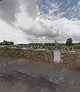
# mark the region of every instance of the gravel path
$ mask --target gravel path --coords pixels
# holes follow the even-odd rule
[[[36,61],[32,60],[19,59],[15,59],[0,57],[0,92],[80,92],[80,66],[74,67],[70,67],[72,66],[66,65],[66,66],[62,64],[56,64],[45,62]]]

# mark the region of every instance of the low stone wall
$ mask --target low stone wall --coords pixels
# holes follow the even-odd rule
[[[80,64],[80,54],[76,52],[72,53],[74,52],[64,52],[66,53],[62,53],[62,63],[69,64],[73,65]]]
[[[22,58],[35,60],[39,61],[54,62],[54,53],[50,51],[42,50],[36,50],[22,49],[14,48],[0,47],[0,56],[10,57],[17,58]],[[80,52],[70,52],[66,51],[68,52],[61,52],[62,56],[61,54],[61,62],[59,63],[70,64],[80,64]]]
[[[5,48],[7,47],[3,48],[0,47],[0,56],[3,56],[17,58],[22,58],[36,60],[45,61],[50,62],[54,62],[54,59],[53,52],[40,50],[39,51],[37,50],[28,50],[24,49],[10,48]]]

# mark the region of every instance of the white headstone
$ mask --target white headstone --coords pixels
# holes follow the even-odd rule
[[[55,50],[54,53],[54,60],[57,64],[58,63],[61,61],[61,51],[59,50]]]

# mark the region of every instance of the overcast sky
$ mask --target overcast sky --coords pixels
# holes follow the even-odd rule
[[[75,0],[77,1],[77,5],[76,2],[73,7],[71,7],[64,12],[58,12],[58,13],[55,17],[55,12],[60,10],[60,5],[64,2],[61,0],[61,4],[56,2],[57,3],[52,2],[48,4],[50,4],[52,8],[51,9],[47,9],[48,11],[48,13],[45,13],[41,12],[41,8],[47,8],[42,6],[40,9],[39,4],[35,3],[38,1],[34,0],[4,0],[0,1],[0,2],[0,41],[5,40],[14,41],[16,43],[21,43],[38,42],[54,42],[56,39],[59,42],[65,42],[67,38],[72,37],[74,41],[79,42],[80,42],[80,20],[78,14],[79,16],[80,8],[80,2],[79,0]],[[69,15],[68,18],[64,16],[65,13],[66,15],[69,10],[70,12],[71,10],[73,16],[69,20]],[[63,1],[67,1],[69,3],[70,0],[65,0]],[[49,2],[51,0],[46,0],[46,2]],[[77,11],[78,12],[77,15],[74,15]],[[42,2],[42,0],[37,0],[40,1]],[[75,11],[72,12],[72,10],[73,10]],[[76,16],[77,17],[73,17],[75,16]],[[60,0],[56,0],[58,1]]]

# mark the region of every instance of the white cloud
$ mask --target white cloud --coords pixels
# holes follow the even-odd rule
[[[26,29],[30,29],[32,27],[33,23],[33,19],[26,14],[26,12],[22,11],[24,12],[19,13],[21,14],[16,15],[16,19],[18,20],[15,21],[15,25],[18,26],[22,27]]]
[[[25,40],[26,35],[25,37],[25,35],[22,31],[14,28],[5,22],[4,20],[0,19],[0,41],[6,40],[15,42],[16,43],[25,43],[26,42],[27,43],[29,41]]]
[[[14,24],[14,29],[13,27],[2,20],[0,20],[0,32],[1,30],[0,35],[1,40],[8,39],[6,40],[11,40],[17,43],[28,42],[54,42],[54,40],[57,40],[61,42],[61,41],[65,41],[68,37],[71,37],[76,40],[78,39],[76,38],[80,38],[79,36],[80,32],[80,20],[76,20],[75,18],[75,21],[70,20],[63,17],[62,19],[61,16],[63,16],[65,12],[59,13],[60,14],[56,17],[57,16],[48,15],[46,16],[47,18],[43,17],[39,15],[39,10],[37,8],[36,1],[34,0],[29,0],[31,1],[27,0],[26,1],[24,0],[20,0],[19,5],[18,7],[20,11],[19,12],[14,14],[15,15],[16,15]],[[59,5],[56,4],[54,7],[54,3],[52,6],[53,7],[53,11],[48,12],[51,13],[57,10],[59,10]],[[48,18],[48,17],[50,17],[50,21]],[[79,39],[77,40],[80,41]],[[5,25],[5,29],[4,27]],[[25,35],[26,33],[26,37]]]
[[[78,1],[78,5],[80,8],[80,1]]]
[[[80,32],[80,24],[79,26],[80,22],[79,20],[74,20],[76,21],[69,20],[65,18],[61,18],[56,20],[51,19],[53,20],[48,20],[47,18],[41,17],[38,15],[36,15],[35,19],[30,16],[29,16],[27,12],[25,14],[25,9],[19,14],[21,15],[17,17],[17,22],[16,22],[18,27],[25,33],[31,37],[29,39],[29,37],[25,39],[28,39],[30,41],[31,39],[31,42],[52,42],[56,39],[60,41],[63,41],[67,39],[67,37],[73,37],[79,34]],[[60,13],[59,17],[61,15]]]
[[[56,3],[53,3],[51,4],[52,12],[54,12],[59,10],[60,5]]]

